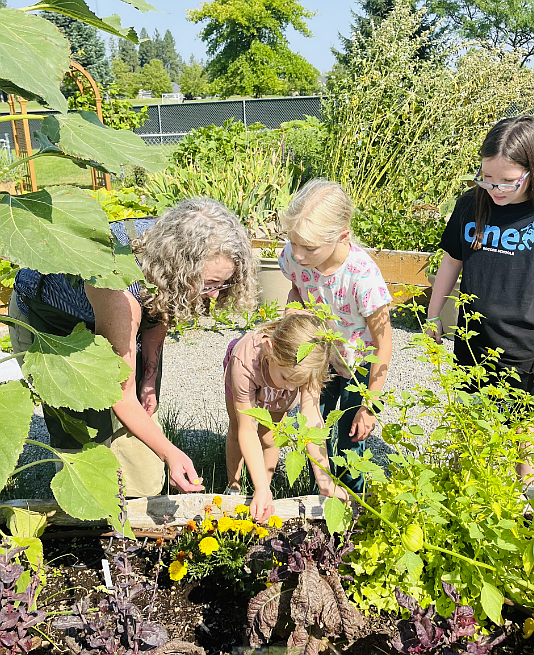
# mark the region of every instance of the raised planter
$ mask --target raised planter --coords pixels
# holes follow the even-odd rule
[[[293,284],[284,276],[278,265],[278,256],[281,252],[283,247],[283,243],[267,240],[257,239],[253,239],[252,242],[254,256],[257,262],[258,269],[257,276],[259,288],[259,304],[270,303],[277,301],[281,310],[286,306],[288,294]],[[262,256],[262,250],[273,247],[275,248],[276,257],[268,257]]]
[[[443,336],[449,339],[454,339],[454,334],[450,327],[458,325],[458,308],[455,307],[455,302],[453,298],[447,298],[444,306],[441,312],[441,319],[443,331]],[[458,280],[455,284],[454,288],[450,295],[456,297],[458,297],[460,286],[460,281]],[[436,277],[433,273],[428,276],[429,282],[433,288]]]

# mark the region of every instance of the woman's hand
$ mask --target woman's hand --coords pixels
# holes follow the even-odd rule
[[[274,513],[274,508],[272,494],[271,490],[268,488],[255,490],[249,509],[251,517],[258,522],[266,522]]]
[[[362,406],[357,412],[354,418],[349,434],[352,437],[351,441],[356,442],[363,441],[369,437],[376,424],[376,419],[372,412],[367,408]]]
[[[186,493],[196,491],[201,491],[205,488],[202,484],[202,479],[198,477],[192,461],[184,452],[173,446],[171,451],[166,455],[165,460],[169,470],[169,481],[171,485]]]

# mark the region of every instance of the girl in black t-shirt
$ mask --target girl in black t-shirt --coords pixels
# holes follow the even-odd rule
[[[439,316],[461,271],[462,277],[460,292],[478,296],[468,307],[468,311],[480,312],[484,318],[471,328],[479,333],[469,341],[470,350],[465,341],[456,337],[454,349],[458,363],[462,365],[474,365],[473,355],[478,363],[487,353],[487,349],[505,349],[499,361],[499,367],[515,368],[522,380],[515,385],[534,393],[533,373],[534,361],[534,295],[531,290],[534,279],[534,193],[533,189],[534,167],[534,117],[525,115],[500,121],[490,130],[480,149],[481,163],[473,181],[478,185],[459,199],[442,237],[441,246],[445,253],[436,278],[428,312],[429,320],[436,321],[437,332],[428,332],[441,344],[442,325]],[[534,469],[525,463],[520,472],[523,477],[534,473]],[[460,311],[459,326],[465,324]]]

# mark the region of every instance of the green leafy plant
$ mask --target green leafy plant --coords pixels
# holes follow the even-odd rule
[[[353,535],[354,550],[345,560],[353,581],[347,587],[358,607],[396,610],[395,585],[415,596],[423,608],[434,602],[439,613],[445,616],[451,611],[450,599],[443,591],[441,580],[454,584],[462,600],[475,608],[475,618],[482,623],[487,618],[498,624],[505,596],[512,604],[534,602],[534,586],[530,578],[534,565],[530,530],[523,518],[525,503],[520,497],[522,488],[514,467],[526,457],[525,442],[529,443],[533,400],[528,393],[512,388],[509,381],[518,375],[514,372],[493,373],[500,351],[490,351],[483,363],[469,367],[455,366],[452,355],[424,332],[414,337],[413,344],[424,352],[416,357],[433,368],[433,379],[440,385],[440,393],[422,387],[402,392],[398,398],[392,392],[379,400],[355,379],[353,388],[359,390],[367,406],[381,409],[386,403],[397,412],[396,421],[382,425],[382,438],[397,451],[389,456],[388,478],[366,450],[362,458],[349,450],[335,456],[335,462],[353,476],[364,475],[364,490],[373,492],[369,498],[352,493],[338,478],[332,477],[336,485],[342,485],[365,510],[357,525],[363,532]],[[296,478],[304,467],[306,442],[323,440],[340,415],[339,410],[328,415],[325,430],[309,429],[300,415],[298,430],[285,421],[275,425],[265,411],[257,409],[246,412],[274,431],[277,446],[289,444],[295,449],[286,462],[289,479]],[[343,531],[349,526],[352,514],[337,498],[326,499],[323,510],[330,531]],[[466,326],[458,331],[458,337],[468,342],[481,315],[466,310],[471,297],[461,293],[455,304],[465,310]],[[305,305],[325,320],[329,319],[329,309],[310,300]],[[428,434],[418,423],[418,417],[433,417],[437,426]],[[340,336],[327,329],[317,334],[333,342],[335,349]],[[414,300],[403,307],[418,314],[424,309]],[[298,357],[305,357],[311,346],[304,343]],[[432,330],[432,322],[420,327]],[[415,287],[410,292],[421,294]]]
[[[146,201],[146,197],[136,189],[132,187],[124,187],[118,190],[113,190],[109,191],[103,188],[97,190],[90,194],[97,199],[106,214],[109,221],[118,221],[126,219],[150,216],[156,214],[154,204]]]
[[[213,518],[212,508],[209,504],[204,511],[204,520],[199,524],[193,520],[188,522],[173,551],[174,560],[169,567],[169,574],[172,580],[179,580],[186,576],[191,580],[199,580],[209,577],[223,579],[232,583],[236,590],[243,591],[252,580],[251,570],[245,565],[249,549],[260,539],[269,535],[269,530],[250,519],[248,508],[244,505],[237,505],[232,516],[226,514],[218,520]],[[282,521],[276,516],[269,519],[269,524],[281,527]],[[220,508],[222,500],[220,496],[215,496],[213,502]]]
[[[52,490],[59,504],[71,515],[81,519],[109,518],[116,523],[119,515],[116,457],[105,447],[90,442],[95,435],[84,423],[68,418],[61,407],[106,409],[122,398],[121,382],[128,376],[127,367],[103,337],[93,335],[80,324],[66,338],[47,335],[23,324],[34,336],[33,344],[23,356],[23,375],[32,382],[14,381],[0,386],[0,490],[17,471],[16,464],[27,438],[35,401],[44,404],[84,446],[82,452],[68,456],[38,442],[33,443],[53,453],[53,461],[62,461],[63,467],[52,480]],[[103,126],[93,112],[82,110],[67,115],[67,101],[61,92],[62,77],[69,68],[70,50],[68,42],[51,22],[31,13],[43,7],[39,4],[20,9],[0,8],[0,48],[2,52],[2,89],[36,101],[60,112],[51,116],[29,115],[27,120],[42,119],[41,128],[34,134],[39,148],[33,155],[14,162],[5,162],[0,173],[5,179],[23,162],[44,157],[67,158],[82,167],[93,166],[106,172],[117,174],[124,163],[138,164],[154,172],[164,167],[165,161],[160,154],[147,148],[140,137],[126,130],[116,130]],[[121,246],[112,237],[106,216],[98,202],[80,189],[72,187],[52,187],[14,197],[6,192],[0,192],[0,257],[19,267],[30,267],[44,274],[61,272],[87,281],[97,287],[123,289],[142,277],[130,249]],[[54,0],[47,9],[75,18],[119,37],[139,41],[133,29],[122,27],[118,16],[109,22],[96,16],[83,1]],[[134,0],[127,3],[144,12],[154,8],[144,0]],[[6,315],[1,322],[17,325],[17,320]],[[15,116],[3,116],[1,122],[13,121]]]

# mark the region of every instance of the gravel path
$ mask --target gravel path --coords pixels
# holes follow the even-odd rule
[[[216,332],[205,330],[186,331],[184,336],[167,337],[164,349],[164,368],[161,401],[161,414],[178,412],[178,423],[199,434],[202,439],[202,430],[210,430],[225,434],[227,427],[227,419],[222,378],[222,362],[229,342],[243,334],[238,330],[225,330]],[[435,385],[429,381],[430,366],[415,359],[417,352],[407,348],[414,333],[404,329],[393,328],[393,355],[385,390],[408,390],[418,384],[436,389]],[[48,486],[53,470],[48,464],[45,469],[42,465],[31,469],[31,477],[23,482],[24,497],[46,497],[50,495]],[[48,434],[41,410],[37,408],[31,426],[29,438],[48,443]],[[380,427],[378,425],[367,443],[375,455],[381,462],[390,448],[380,439]],[[26,447],[22,457],[21,464],[43,457],[43,449],[35,447]],[[386,422],[394,420],[394,411],[387,408],[380,417]],[[431,428],[430,419],[424,418],[417,421],[424,427]],[[448,341],[446,346],[452,350],[452,342]]]

